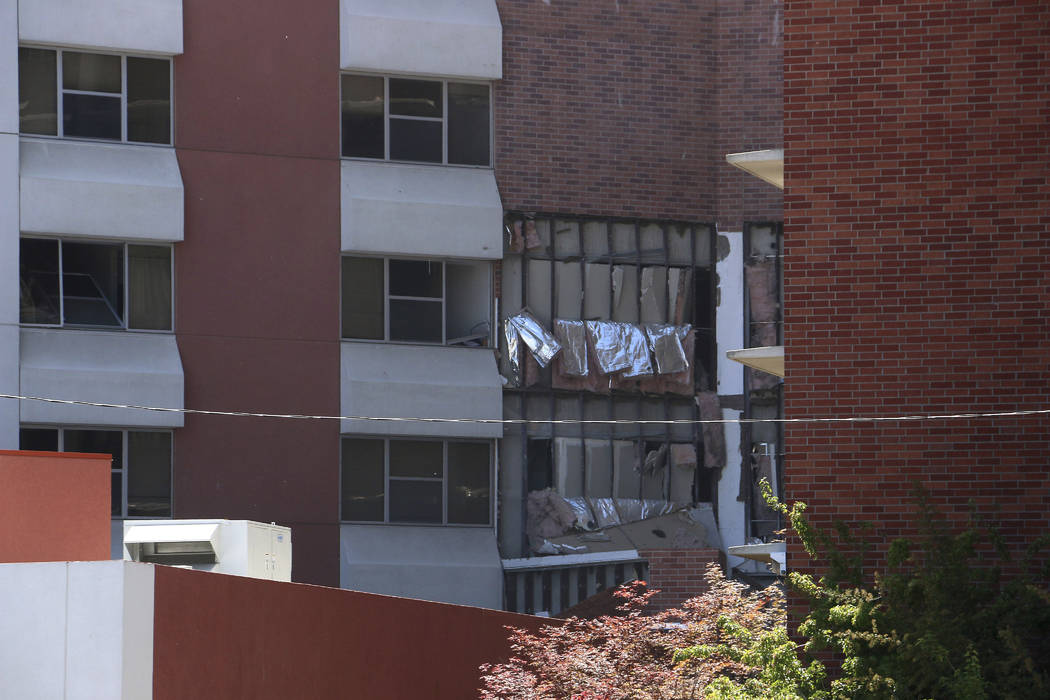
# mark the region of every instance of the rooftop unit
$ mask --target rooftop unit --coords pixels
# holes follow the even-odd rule
[[[193,569],[287,582],[291,580],[292,559],[291,530],[287,527],[245,520],[197,519],[191,520],[132,520],[124,522],[124,560],[179,566]]]

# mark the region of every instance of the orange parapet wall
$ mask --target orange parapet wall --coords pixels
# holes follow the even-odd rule
[[[110,558],[110,503],[111,459],[110,455],[0,450],[0,563],[18,562],[106,560]]]

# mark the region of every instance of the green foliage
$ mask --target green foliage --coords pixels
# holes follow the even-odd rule
[[[1001,570],[1011,562],[999,533],[972,513],[966,527],[955,533],[929,503],[925,493],[916,491],[918,539],[894,541],[888,549],[885,567],[865,576],[864,561],[870,550],[863,538],[839,525],[833,537],[812,527],[804,515],[805,505],[797,503],[789,507],[773,499],[766,484],[767,502],[788,518],[807,553],[828,563],[827,573],[819,579],[793,571],[789,576],[790,585],[809,599],[811,610],[799,628],[806,653],[830,648],[842,657],[842,675],[830,684],[831,698],[1050,698],[1050,602],[1045,578],[1040,582],[1027,561],[1006,582]],[[1031,545],[1026,559],[1033,560],[1046,546],[1045,540]]]

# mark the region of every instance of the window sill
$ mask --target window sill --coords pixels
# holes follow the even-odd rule
[[[346,162],[355,162],[375,164],[381,164],[393,166],[403,166],[435,168],[443,168],[473,170],[487,170],[494,171],[494,165],[486,165],[450,164],[436,163],[428,161],[410,161],[348,156],[341,156],[340,159]]]
[[[74,137],[40,134],[32,134],[19,132],[19,137],[21,141],[27,141],[31,142],[38,141],[44,143],[75,143],[92,144],[157,148],[172,150],[175,148],[173,143],[166,144],[142,142],[124,141],[112,139],[101,139],[82,137]]]

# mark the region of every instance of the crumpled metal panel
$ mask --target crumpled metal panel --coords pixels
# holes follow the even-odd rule
[[[594,513],[597,526],[599,529],[622,524],[620,516],[618,512],[613,498],[589,498],[588,500]]]
[[[653,369],[646,335],[642,327],[632,324],[620,324],[625,326],[624,334],[626,345],[626,352],[630,362],[629,368],[625,371],[623,376],[630,378],[653,375]]]
[[[546,368],[561,349],[561,345],[556,338],[541,325],[529,312],[522,310],[517,314],[507,319],[507,323],[515,328],[521,340],[529,349],[540,366]]]
[[[649,376],[653,373],[646,336],[642,328],[633,324],[609,321],[587,321],[586,326],[589,339],[594,350],[602,374],[610,374],[623,370],[625,377]]]
[[[575,526],[583,530],[594,530],[596,527],[595,519],[585,498],[583,497],[564,497],[565,502],[571,507],[575,514]]]
[[[506,342],[508,358],[508,362],[512,376],[510,378],[514,386],[521,386],[522,380],[522,375],[520,349],[519,338],[517,328],[512,322],[512,319],[509,318],[504,321],[504,333]]]
[[[656,369],[659,374],[672,374],[688,370],[689,364],[682,343],[691,328],[689,325],[681,326],[662,324],[649,324],[645,328],[649,348],[655,361]]]
[[[563,351],[561,362],[561,366],[566,375],[584,377],[588,375],[586,329],[583,321],[556,319],[554,323],[554,333],[562,343]]]

